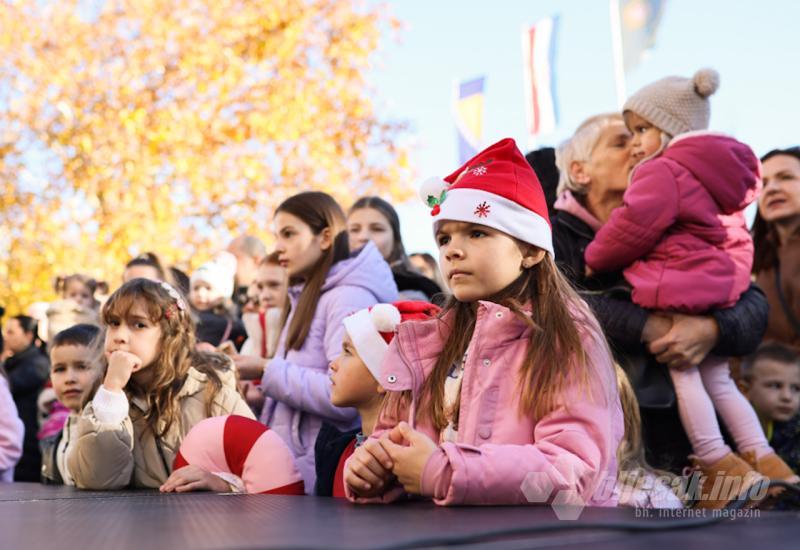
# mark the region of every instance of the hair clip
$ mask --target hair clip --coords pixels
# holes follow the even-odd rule
[[[161,284],[162,288],[166,290],[169,296],[175,300],[176,304],[180,311],[186,311],[186,305],[183,299],[178,291],[168,283],[163,281],[159,284]],[[165,315],[169,312],[169,308],[165,314]]]

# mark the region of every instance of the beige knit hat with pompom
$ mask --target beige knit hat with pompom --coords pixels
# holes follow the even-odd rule
[[[666,77],[644,87],[629,98],[623,106],[623,112],[630,111],[640,116],[672,137],[691,131],[708,129],[710,115],[710,107],[708,97],[716,92],[719,86],[720,78],[718,72],[713,69],[706,68],[697,71],[691,79],[674,76]]]

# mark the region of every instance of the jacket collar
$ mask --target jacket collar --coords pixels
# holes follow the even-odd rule
[[[380,383],[389,391],[419,390],[424,379],[429,375],[444,347],[455,312],[451,310],[442,317],[428,320],[403,323],[399,325],[394,344],[402,360],[384,363]],[[496,303],[485,301],[478,301],[477,318],[471,342],[479,335],[492,334],[490,348],[504,347],[529,335],[530,327],[508,308]],[[484,337],[485,342],[490,340]]]
[[[554,209],[570,214],[573,219],[576,218],[591,229],[592,235],[598,231],[602,227],[602,223],[583,205],[578,201],[573,192],[566,189],[558,198],[554,205]]]

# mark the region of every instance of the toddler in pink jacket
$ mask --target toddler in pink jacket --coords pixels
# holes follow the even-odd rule
[[[728,136],[705,131],[710,118],[709,96],[717,90],[720,76],[713,69],[699,70],[692,79],[668,77],[648,85],[629,98],[622,110],[627,127],[633,134],[631,155],[638,161],[620,207],[616,209],[585,251],[586,266],[595,271],[611,271],[624,268],[625,279],[632,285],[632,300],[649,309],[695,314],[734,305],[749,286],[754,246],[745,222],[743,209],[755,199],[760,189],[760,163],[749,147]],[[698,365],[685,369],[669,368],[675,388],[681,420],[694,450],[694,464],[709,476],[709,488],[718,475],[737,476],[745,488],[763,479],[759,474],[782,479],[796,479],[792,471],[777,457],[766,440],[753,409],[731,379],[727,360],[709,356]],[[716,418],[717,411],[731,432],[740,455],[734,454],[724,442]],[[721,507],[737,494],[702,500],[700,507]]]
[[[347,497],[357,502],[391,501],[405,494],[422,495],[439,504],[543,504],[554,500],[611,507],[616,504],[617,450],[625,428],[610,352],[595,318],[555,267],[549,218],[541,185],[512,139],[506,139],[486,149],[447,178],[426,184],[421,193],[431,210],[442,269],[452,295],[438,318],[401,323],[380,367],[380,383],[388,394],[372,435],[345,464],[344,480]]]

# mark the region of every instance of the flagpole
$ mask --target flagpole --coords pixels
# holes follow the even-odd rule
[[[626,99],[626,89],[621,24],[621,15],[620,11],[619,0],[610,0],[609,4],[612,39],[612,46],[614,66],[614,75],[616,92],[618,108],[622,108]]]

